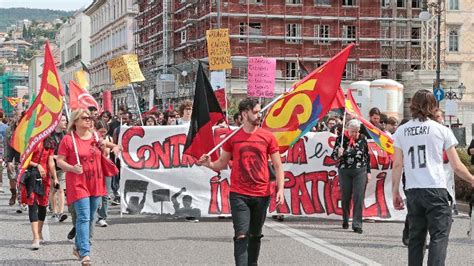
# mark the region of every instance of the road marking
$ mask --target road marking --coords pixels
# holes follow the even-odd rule
[[[288,236],[292,238],[297,241],[302,243],[309,247],[313,248],[334,258],[340,261],[350,265],[373,265],[375,266],[382,265],[377,262],[347,250],[334,245],[326,241],[308,234],[299,230],[290,227],[281,223],[280,223],[270,221],[265,223],[265,225],[274,230],[280,233]]]

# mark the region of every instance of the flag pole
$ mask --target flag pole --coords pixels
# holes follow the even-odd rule
[[[343,147],[343,140],[345,127],[346,121],[346,117],[347,109],[345,105],[344,107],[343,122],[341,136],[341,147]],[[347,95],[344,99],[344,103],[346,100]]]
[[[140,121],[142,126],[144,126],[140,109],[140,105],[139,107],[137,99],[134,88],[133,83],[130,84],[131,88],[135,103],[137,107],[138,112]]]
[[[77,146],[75,139],[74,133],[72,131],[71,134],[73,142],[73,146],[76,157],[77,163],[79,165],[81,165],[79,158]],[[69,119],[70,118],[70,114],[64,95],[63,97],[63,107],[66,113],[66,115]],[[70,121],[68,122],[72,123],[72,121]]]
[[[243,126],[242,124],[240,127],[236,129],[224,139],[217,145],[212,149],[205,155],[209,156],[222,146],[225,142],[237,133]],[[262,113],[266,110],[272,106],[286,94],[282,94],[276,98],[271,102],[263,108],[261,109],[259,113],[261,114]]]

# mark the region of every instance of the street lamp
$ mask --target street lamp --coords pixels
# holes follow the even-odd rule
[[[436,45],[437,49],[436,72],[436,85],[437,86],[432,89],[438,88],[439,90],[440,86],[440,60],[441,62],[440,55],[441,33],[441,15],[443,11],[442,8],[442,2],[441,0],[437,0],[437,2],[428,3],[428,0],[423,0],[423,3],[422,10],[419,15],[420,20],[424,21],[428,21],[431,17],[431,15],[428,10],[429,7],[433,8],[435,13],[437,16],[437,34]]]
[[[466,89],[466,86],[462,83],[454,89],[456,90],[455,92],[452,87],[449,88],[449,92],[448,90],[445,94],[445,98],[451,100],[462,100],[464,94]],[[456,91],[458,92],[457,94]]]

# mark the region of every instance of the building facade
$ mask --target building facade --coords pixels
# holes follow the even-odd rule
[[[33,94],[37,95],[41,85],[42,72],[43,68],[44,60],[44,55],[35,55],[29,60],[28,65],[28,82],[30,101]]]
[[[23,64],[7,64],[5,68],[4,74],[0,76],[0,91],[2,91],[2,108],[8,115],[12,114],[14,109],[8,102],[4,97],[15,97],[15,92],[14,88],[17,86],[28,86],[28,66]]]
[[[91,33],[90,37],[91,55],[90,67],[91,89],[91,93],[101,102],[102,91],[109,90],[112,92],[113,107],[115,112],[120,105],[124,105],[133,106],[133,101],[128,101],[127,87],[121,88],[115,88],[107,62],[121,55],[135,53],[133,31],[134,33],[135,25],[134,19],[138,12],[138,10],[133,0],[96,0],[83,12],[91,18]]]
[[[82,64],[88,65],[90,61],[91,50],[89,42],[90,30],[90,18],[81,11],[80,10],[59,28],[58,40],[59,42],[59,53],[60,63],[59,68],[62,81],[66,84],[68,84],[70,80],[74,80],[74,73],[82,69]]]
[[[350,43],[357,43],[349,59],[344,76],[347,84],[355,80],[372,80],[382,78],[400,80],[402,71],[420,68],[420,44],[421,22],[418,17],[421,7],[421,0],[401,1],[316,0],[312,1],[292,0],[279,1],[275,0],[234,0],[217,2],[196,0],[186,1],[138,1],[140,13],[137,17],[138,29],[137,34],[137,51],[144,74],[159,77],[163,74],[179,73],[182,69],[189,72],[190,62],[196,59],[207,60],[206,29],[229,28],[233,68],[227,71],[227,88],[235,95],[246,95],[247,57],[259,56],[277,58],[277,75],[276,88],[278,93],[290,86],[298,77],[298,61],[302,62],[305,67],[312,70],[321,65]],[[183,76],[175,75],[178,81],[174,96],[178,98],[181,94],[181,90],[192,85],[194,75]],[[165,93],[155,84],[158,95]]]
[[[466,128],[466,135],[468,144],[473,137],[474,127],[474,54],[474,1],[470,0],[445,0],[445,5],[444,9],[446,13],[445,28],[444,34],[445,38],[445,65],[447,69],[457,70],[460,79],[454,84],[454,88],[462,83],[466,87],[466,91],[463,96],[462,101],[457,101],[458,105],[457,116],[453,118],[457,123],[457,118]]]

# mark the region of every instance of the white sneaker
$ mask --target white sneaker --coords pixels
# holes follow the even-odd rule
[[[107,222],[103,219],[101,219],[97,221],[98,226],[102,227],[106,227],[108,226]]]

